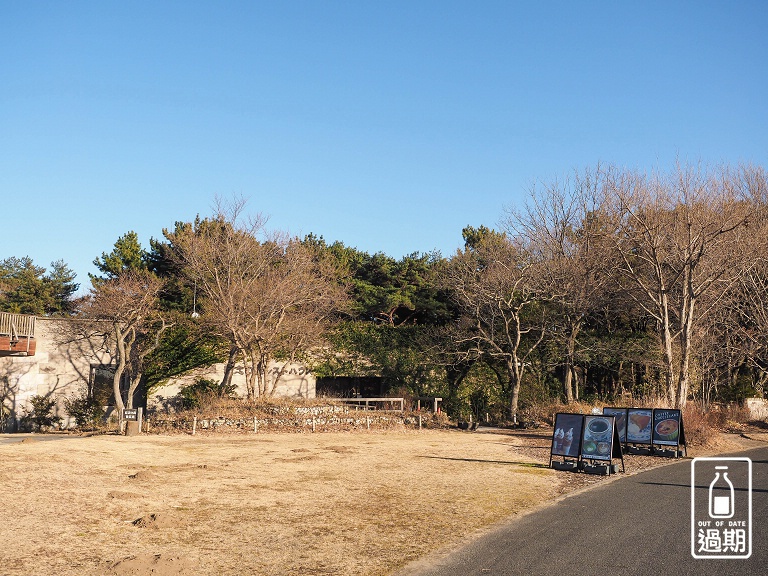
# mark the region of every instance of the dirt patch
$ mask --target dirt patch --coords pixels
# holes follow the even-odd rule
[[[168,515],[158,514],[153,513],[137,519],[132,522],[133,525],[139,528],[147,528],[154,529],[171,528],[176,525],[175,521]]]
[[[142,481],[146,482],[154,480],[155,478],[157,476],[150,471],[142,470],[128,476],[129,480]]]
[[[347,454],[355,452],[355,449],[349,446],[329,446],[324,449],[339,454]]]
[[[170,556],[159,554],[145,554],[137,556],[131,556],[117,562],[109,567],[109,574],[115,576],[183,576],[195,574],[194,566],[186,559],[176,556]]]
[[[134,500],[139,499],[143,496],[137,493],[122,491],[111,491],[107,493],[107,497],[112,499],[127,500]]]

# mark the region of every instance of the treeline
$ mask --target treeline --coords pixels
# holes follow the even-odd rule
[[[680,166],[669,172],[646,174],[608,166],[586,170],[568,179],[533,187],[526,205],[507,212],[497,229],[469,226],[463,230],[464,247],[451,256],[415,253],[400,259],[368,253],[312,235],[297,239],[267,230],[263,217],[245,218],[243,201],[219,206],[210,217],[178,223],[144,249],[131,231],[94,262],[99,270],[88,296],[73,301],[74,277],[60,261],[48,273],[25,258],[0,261],[0,310],[77,316],[77,330],[102,333],[119,369],[116,377],[147,389],[184,370],[216,361],[227,363],[221,390],[228,389],[235,366],[244,366],[249,397],[268,396],[273,392],[266,370],[270,358],[303,361],[321,378],[375,379],[390,393],[443,397],[446,408],[456,416],[480,415],[516,419],[521,408],[534,401],[596,399],[620,402],[656,397],[681,408],[692,397],[706,403],[763,395],[768,372],[768,182],[764,168],[750,166],[709,168]]]

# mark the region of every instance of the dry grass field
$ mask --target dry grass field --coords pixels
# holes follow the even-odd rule
[[[426,430],[419,432],[230,435],[210,436],[73,437],[53,441],[29,440],[0,445],[0,484],[3,500],[0,528],[0,575],[55,574],[65,576],[145,574],[290,575],[390,575],[410,561],[457,542],[498,521],[526,511],[579,486],[567,485],[580,475],[558,473],[547,468],[549,431],[525,438],[514,434]]]

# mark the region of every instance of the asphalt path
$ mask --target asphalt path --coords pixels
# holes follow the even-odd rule
[[[581,576],[601,574],[663,576],[766,576],[768,570],[768,447],[721,456],[746,456],[752,459],[753,505],[752,556],[747,559],[694,559],[691,552],[691,459],[685,460],[619,479],[566,498],[552,506],[530,514],[494,530],[475,541],[441,558],[427,558],[410,565],[400,572],[400,576]]]

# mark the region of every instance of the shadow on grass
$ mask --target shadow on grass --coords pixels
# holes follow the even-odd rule
[[[423,458],[429,459],[451,461],[475,463],[512,465],[526,468],[545,469],[549,469],[549,466],[545,464],[537,463],[513,461],[508,461],[490,460],[466,458],[457,458],[434,456],[420,456]]]

